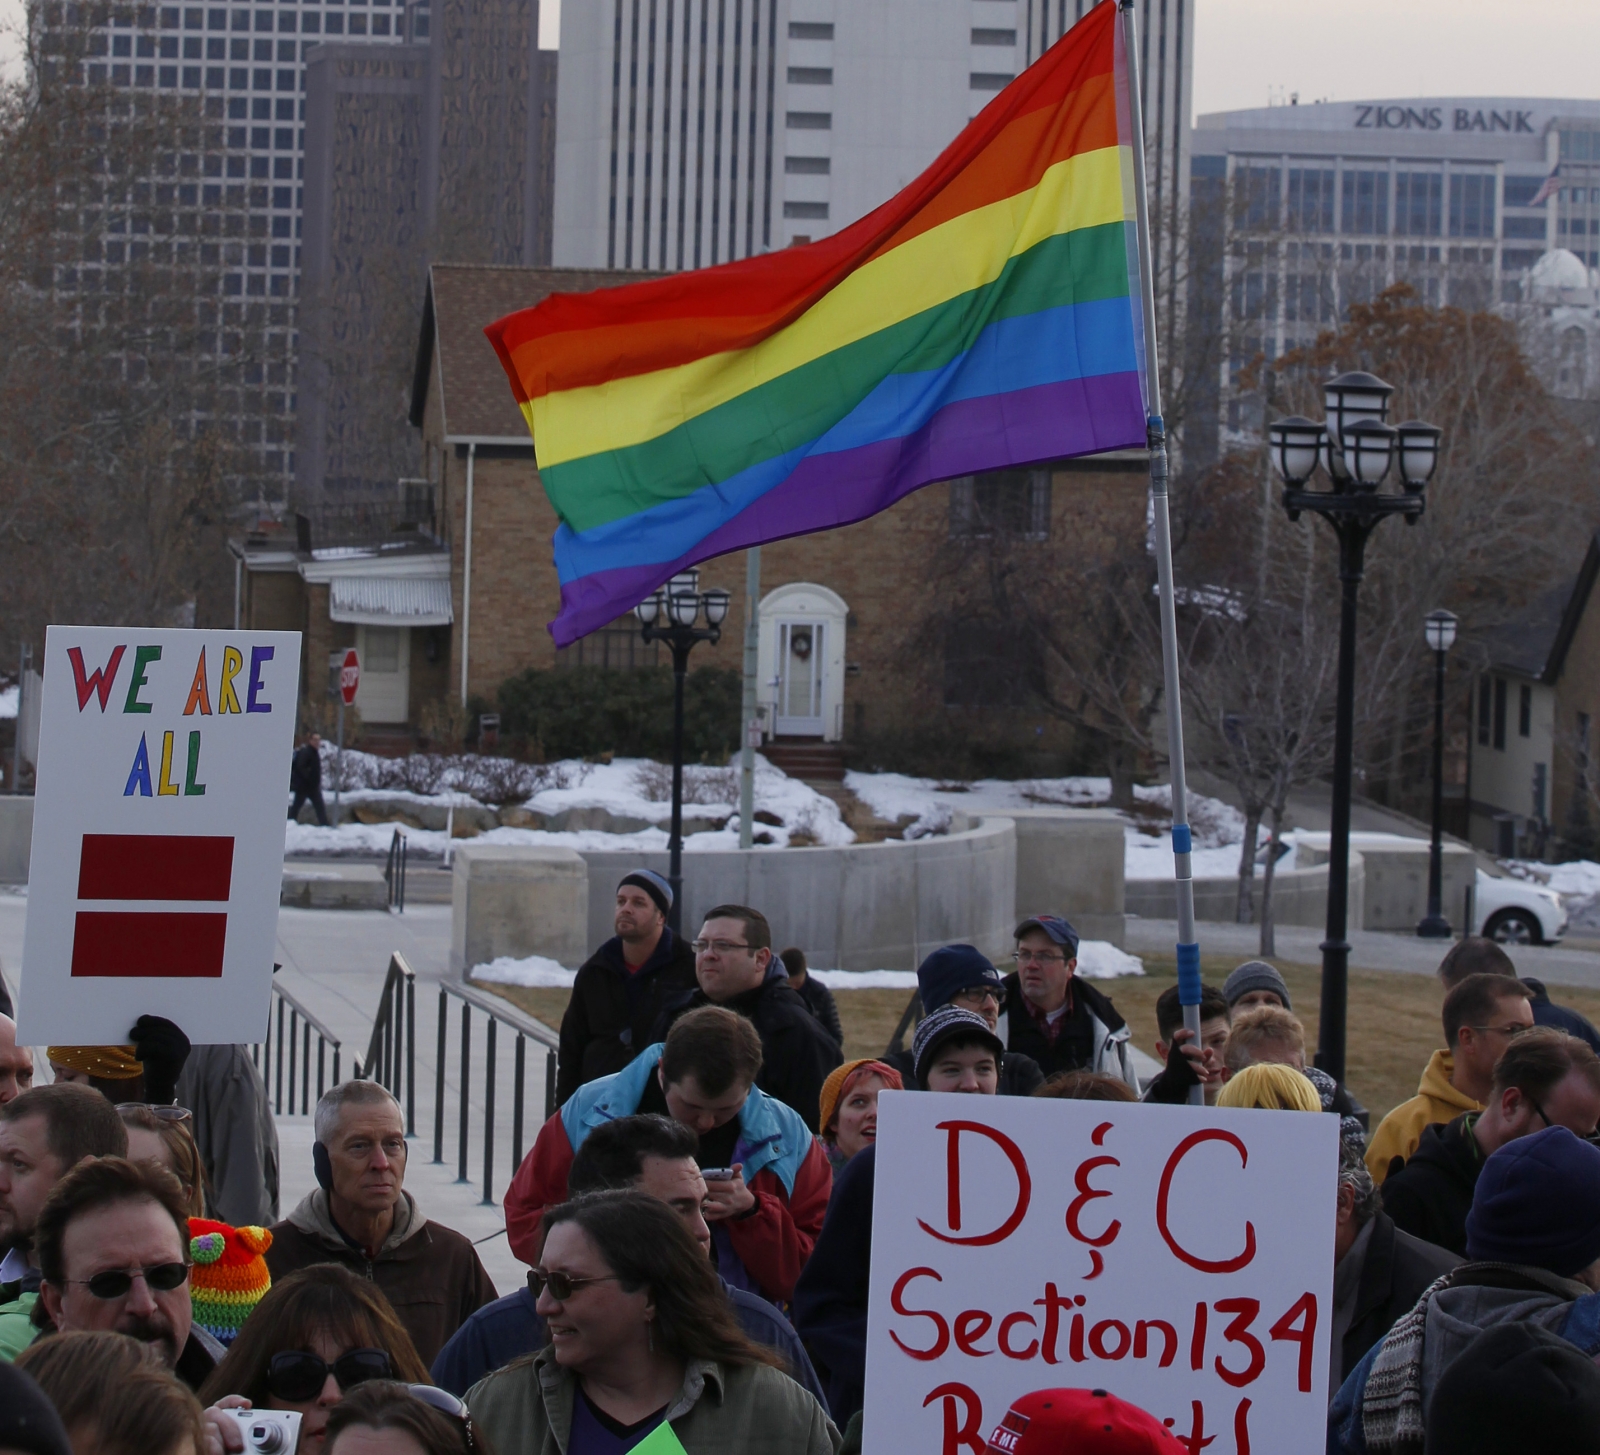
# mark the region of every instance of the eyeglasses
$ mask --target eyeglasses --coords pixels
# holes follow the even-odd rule
[[[87,1287],[94,1298],[104,1301],[111,1301],[125,1296],[131,1291],[133,1278],[142,1277],[151,1289],[164,1292],[175,1290],[187,1281],[189,1274],[189,1267],[183,1262],[172,1262],[131,1270],[110,1270],[102,1272],[86,1280],[63,1280]]]
[[[176,1124],[191,1121],[194,1116],[189,1109],[175,1106],[128,1102],[119,1104],[116,1109],[120,1115],[129,1112],[147,1112],[162,1121]]]
[[[376,1348],[361,1348],[346,1352],[330,1364],[313,1352],[302,1350],[282,1351],[272,1356],[267,1370],[267,1386],[270,1394],[281,1400],[302,1403],[315,1399],[323,1388],[330,1372],[342,1392],[369,1380],[386,1380],[393,1377],[392,1363],[387,1352]]]
[[[1507,1026],[1488,1026],[1478,1025],[1467,1027],[1481,1034],[1498,1034],[1510,1039],[1534,1027],[1521,1023]]]
[[[618,1275],[607,1275],[588,1278],[574,1277],[559,1271],[550,1271],[534,1267],[527,1275],[528,1285],[535,1299],[539,1298],[547,1288],[554,1300],[565,1303],[578,1290],[593,1284],[606,1281],[618,1281]]]
[[[461,1422],[465,1428],[466,1445],[469,1450],[476,1449],[473,1423],[467,1406],[462,1400],[448,1391],[431,1385],[410,1384],[406,1386],[409,1393],[424,1403],[444,1414]]]
[[[969,987],[952,995],[952,1001],[958,1003],[974,1000],[987,1003],[999,1004],[1000,996],[998,991],[990,987]]]
[[[697,955],[712,951],[720,955],[728,954],[736,950],[749,950],[753,948],[747,943],[716,940],[697,939],[691,943],[691,948]]]
[[[1025,963],[1034,962],[1044,964],[1065,964],[1066,956],[1060,953],[1029,950],[1017,950],[1011,958],[1014,962],[1020,965]]]

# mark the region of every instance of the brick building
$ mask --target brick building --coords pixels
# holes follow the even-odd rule
[[[628,617],[558,653],[545,627],[558,610],[559,588],[550,550],[557,519],[539,484],[533,446],[483,326],[554,291],[581,291],[644,276],[611,271],[437,264],[431,270],[412,393],[411,421],[420,430],[426,498],[389,519],[374,517],[364,538],[331,512],[306,521],[297,541],[260,536],[239,545],[241,612],[250,626],[298,626],[307,633],[305,659],[318,673],[326,651],[352,643],[381,643],[387,661],[403,658],[406,683],[385,686],[388,713],[404,699],[409,716],[363,719],[416,728],[431,694],[493,702],[500,683],[521,670],[576,664],[637,666],[657,660]],[[981,531],[1012,531],[1026,552],[1080,551],[1111,534],[1144,538],[1147,469],[1141,453],[970,478],[924,488],[878,516],[844,529],[773,543],[762,549],[760,697],[768,736],[835,741],[892,733],[934,715],[973,730],[1013,732],[1034,747],[1070,749],[1066,731],[1027,713],[1025,686],[1003,639],[984,642],[979,662],[960,632],[938,625],[939,563]],[[704,562],[700,580],[735,593],[720,644],[698,648],[692,664],[740,668],[742,657],[745,563],[740,553]]]

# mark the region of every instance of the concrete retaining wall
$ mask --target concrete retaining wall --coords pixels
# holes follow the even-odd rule
[[[29,868],[34,800],[33,796],[0,795],[0,883],[27,883]]]
[[[1359,853],[1365,867],[1364,911],[1358,915],[1353,904],[1349,923],[1362,929],[1413,931],[1427,912],[1429,842],[1387,835],[1351,834],[1352,863]],[[1453,842],[1442,845],[1442,904],[1445,917],[1460,920],[1466,887],[1476,883],[1476,856],[1470,848]],[[1328,834],[1298,834],[1297,862],[1325,865],[1328,854]]]
[[[1016,911],[1017,829],[1010,817],[990,817],[964,833],[913,841],[784,850],[696,852],[683,855],[685,932],[695,933],[706,910],[718,903],[743,903],[760,908],[771,921],[777,948],[798,944],[817,967],[853,970],[912,969],[931,948],[954,941],[971,942],[993,958],[1010,951]],[[615,886],[628,869],[645,866],[667,874],[666,853],[584,852],[589,878],[588,941],[594,947],[611,936]]]
[[[1326,922],[1328,870],[1326,864],[1276,873],[1273,886],[1273,916],[1274,924],[1321,928]],[[1237,878],[1233,876],[1194,879],[1195,916],[1199,922],[1235,923],[1237,900]],[[1172,880],[1129,880],[1126,884],[1126,912],[1154,919],[1173,920],[1176,912]],[[1361,854],[1352,852],[1349,875],[1349,924],[1363,928],[1366,876]],[[1261,879],[1256,880],[1258,911]]]
[[[453,876],[451,967],[454,972],[504,956],[521,958],[538,954],[575,968],[589,953],[588,925],[589,877],[582,856],[569,849],[554,847],[520,847],[466,844],[454,851]]]
[[[1125,942],[1124,819],[1110,811],[1041,808],[1009,811],[1008,815],[1016,825],[1017,857],[1015,908],[1017,921],[1037,913],[1054,912],[1068,918],[1083,938],[1109,941],[1120,948]]]

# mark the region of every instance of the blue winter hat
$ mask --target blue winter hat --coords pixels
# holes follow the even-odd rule
[[[924,959],[917,972],[920,998],[925,1016],[948,1004],[961,991],[980,986],[991,987],[1003,998],[1003,981],[995,966],[970,944],[955,944],[940,948]]]
[[[629,872],[619,881],[618,889],[630,885],[641,889],[651,898],[664,916],[670,912],[674,896],[669,883],[663,876],[648,868],[641,868]]]
[[[1466,1223],[1467,1255],[1473,1261],[1495,1261],[1536,1266],[1563,1277],[1571,1277],[1600,1258],[1600,1151],[1560,1125],[1512,1141],[1490,1155],[1481,1170]]]
[[[966,1009],[947,1005],[926,1016],[918,1025],[913,1038],[913,1054],[916,1080],[919,1087],[926,1088],[925,1073],[931,1065],[935,1053],[950,1040],[979,1041],[989,1046],[999,1061],[1004,1056],[1004,1045],[982,1017]]]

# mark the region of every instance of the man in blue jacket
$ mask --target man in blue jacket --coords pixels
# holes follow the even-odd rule
[[[567,1181],[571,1196],[605,1190],[636,1189],[668,1203],[710,1255],[712,1238],[702,1211],[707,1189],[695,1160],[698,1149],[696,1133],[671,1118],[648,1114],[624,1117],[595,1128],[577,1149]],[[431,1373],[436,1384],[460,1395],[488,1374],[545,1346],[548,1335],[531,1290],[527,1286],[478,1310],[463,1325],[436,1358]],[[723,1283],[731,1306],[745,1332],[755,1341],[775,1349],[785,1360],[788,1372],[827,1409],[827,1399],[808,1356],[788,1320],[769,1300]]]

